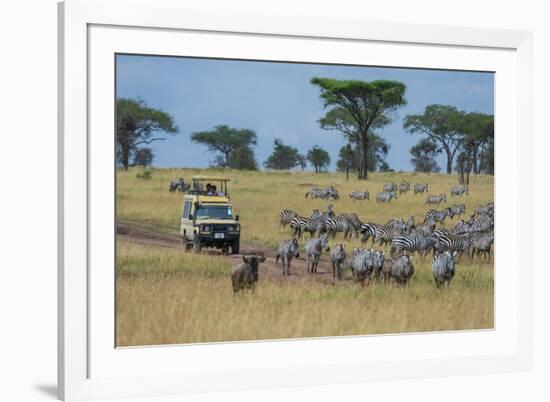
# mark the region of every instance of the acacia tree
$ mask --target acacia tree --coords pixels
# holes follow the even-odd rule
[[[139,166],[145,167],[151,165],[152,161],[153,161],[154,155],[151,148],[145,147],[144,148],[140,148],[134,155],[133,164]]]
[[[463,125],[463,130],[465,137],[462,147],[467,159],[469,160],[468,166],[471,172],[479,175],[482,163],[482,156],[487,156],[487,154],[482,151],[494,140],[494,116],[481,113],[469,113],[465,115]]]
[[[257,144],[257,137],[254,131],[247,129],[239,129],[231,128],[226,125],[218,125],[211,131],[207,131],[195,132],[191,134],[191,140],[206,146],[209,151],[221,153],[214,160],[214,165],[224,168],[230,166],[232,154],[237,150],[244,147],[249,147]]]
[[[264,163],[264,166],[269,169],[279,169],[277,170],[291,169],[298,165],[299,157],[299,153],[297,149],[293,147],[286,145],[279,139],[274,139],[274,148],[272,153]]]
[[[303,173],[304,170],[307,166],[307,158],[306,156],[302,154],[298,154],[297,159],[297,167],[298,165]]]
[[[464,140],[464,127],[465,113],[452,106],[442,105],[428,105],[422,115],[407,115],[404,120],[404,128],[412,134],[424,134],[439,145],[441,149],[445,152],[447,159],[446,171],[448,175],[452,173],[453,160],[457,151]]]
[[[330,164],[330,156],[327,151],[326,151],[316,145],[310,149],[307,154],[307,159],[312,165],[315,169],[315,173],[319,173]]]
[[[417,144],[410,149],[410,152],[413,157],[410,162],[414,165],[414,170],[417,172],[438,172],[440,169],[436,162],[435,158],[441,151],[435,142],[428,138],[422,138]]]
[[[329,108],[327,115],[320,122],[322,126],[328,127],[326,119],[332,120],[333,129],[340,131],[352,141],[357,142],[361,151],[358,175],[360,179],[367,179],[369,134],[374,129],[383,127],[391,121],[390,114],[407,103],[404,97],[406,86],[399,81],[385,80],[377,80],[368,82],[357,80],[341,80],[315,77],[311,79],[311,83],[320,87],[325,109]]]
[[[178,128],[174,123],[173,117],[167,113],[161,110],[148,107],[144,100],[139,99],[135,100],[133,99],[119,98],[116,104],[116,150],[118,162],[127,170],[129,165],[130,158],[138,151],[140,145],[146,144],[150,144],[155,141],[161,141],[166,139],[166,137],[159,137],[158,134],[163,133],[174,135],[178,132]]]
[[[236,148],[230,157],[228,166],[233,169],[244,170],[257,170],[258,168],[253,149],[249,146],[243,146]]]
[[[357,154],[356,150],[352,148],[352,144],[348,143],[341,148],[339,152],[339,158],[336,164],[338,170],[346,173],[346,181],[349,181],[349,172],[353,169],[357,169],[358,164],[357,161]]]

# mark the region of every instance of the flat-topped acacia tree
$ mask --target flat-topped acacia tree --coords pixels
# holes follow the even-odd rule
[[[320,97],[324,102],[324,107],[328,109],[327,116],[334,110],[338,110],[341,118],[349,121],[334,121],[335,129],[343,132],[348,138],[357,142],[361,150],[358,174],[358,178],[367,180],[369,131],[383,127],[391,122],[390,115],[398,109],[406,104],[405,94],[406,86],[402,82],[391,80],[376,80],[372,81],[352,80],[343,80],[315,77],[311,79],[311,83],[320,87],[321,91]],[[338,125],[348,130],[352,128],[352,132],[348,132],[338,129]],[[333,111],[331,118],[335,117]]]

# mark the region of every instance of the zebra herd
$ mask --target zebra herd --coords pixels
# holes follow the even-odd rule
[[[398,194],[405,194],[409,192],[411,187],[409,182],[403,180],[399,185],[395,183],[384,183],[383,191],[376,193],[376,202],[378,203],[382,202],[387,203],[394,199],[398,199]],[[360,201],[370,200],[370,193],[368,189],[364,191],[352,191],[348,196],[353,200],[362,200]],[[450,193],[451,197],[458,196],[469,195],[468,185],[458,185],[451,188]],[[428,195],[426,201],[427,204],[439,204],[443,202],[447,202],[447,194],[440,194],[438,195]],[[426,183],[414,183],[413,190],[414,195],[426,193],[429,191],[429,185]],[[314,189],[307,193],[306,194],[306,198],[309,193]]]
[[[291,260],[299,256],[299,241],[307,231],[310,235],[305,244],[304,251],[307,258],[307,273],[316,273],[322,252],[330,252],[334,280],[342,280],[346,259],[354,281],[363,285],[370,285],[372,280],[387,283],[392,280],[399,285],[406,286],[414,274],[413,255],[417,253],[423,256],[432,253],[432,272],[436,286],[449,286],[455,272],[457,259],[464,254],[472,258],[482,256],[489,260],[494,239],[494,203],[477,206],[469,219],[462,218],[466,213],[466,204],[455,204],[442,210],[432,209],[427,210],[423,222],[416,222],[412,215],[406,221],[401,218],[393,218],[382,224],[361,221],[356,213],[335,213],[333,204],[329,204],[326,211],[314,210],[309,217],[300,215],[294,211],[287,209],[280,211],[280,228],[291,227],[292,239],[281,241],[278,248],[276,262],[281,258],[283,265],[283,275],[289,275]],[[370,239],[373,246],[390,246],[390,252],[386,258],[386,251],[373,248],[354,248],[347,257],[344,243],[339,243],[329,248],[329,239],[335,239],[337,233],[342,233],[344,239],[359,238],[365,246]],[[461,218],[453,227],[437,227],[448,218],[453,219],[456,217]]]

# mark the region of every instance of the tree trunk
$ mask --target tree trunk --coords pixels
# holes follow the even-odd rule
[[[453,155],[448,147],[447,146],[444,148],[447,155],[447,174],[451,174],[452,172],[452,167]]]
[[[123,147],[122,150],[122,163],[125,171],[127,171],[129,166],[129,157],[130,151],[128,147]]]
[[[362,136],[361,147],[362,145],[362,159],[363,161],[362,166],[363,170],[362,179],[367,181],[368,177],[368,165],[367,161],[368,155],[368,139],[366,134]]]

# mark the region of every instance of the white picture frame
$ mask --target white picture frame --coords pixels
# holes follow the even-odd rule
[[[156,396],[183,393],[358,382],[362,381],[530,370],[532,362],[531,308],[532,240],[531,194],[531,150],[532,38],[530,32],[345,20],[332,20],[274,15],[251,15],[223,12],[211,14],[199,9],[190,9],[177,0],[138,1],[122,0],[71,0],[59,4],[59,304],[58,383],[59,397],[65,400]],[[113,188],[109,183],[99,192],[97,183],[110,174],[111,165],[105,168],[94,162],[104,159],[100,150],[114,140],[97,134],[113,126],[109,97],[114,90],[113,55],[118,52],[177,55],[181,54],[247,58],[353,63],[349,48],[364,46],[392,66],[448,68],[496,70],[496,175],[497,223],[496,322],[494,331],[337,338],[273,342],[240,342],[227,344],[115,349],[113,340],[114,325],[112,297],[96,298],[97,292],[111,295],[113,271],[93,269],[103,257],[109,263],[108,245],[112,240]],[[389,348],[405,351],[402,358],[385,354]],[[454,342],[453,354],[445,353],[442,344]],[[180,49],[181,43],[201,43],[200,47]],[[364,353],[331,353],[360,348]],[[304,52],[304,41],[318,53]],[[318,55],[322,49],[331,49],[321,60]],[[405,350],[407,344],[414,345],[415,354]]]

